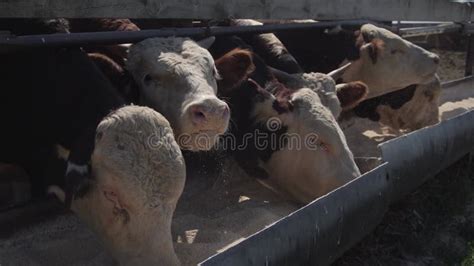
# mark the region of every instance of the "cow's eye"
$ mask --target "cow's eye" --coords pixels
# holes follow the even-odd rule
[[[150,74],[146,74],[148,75],[145,75],[143,79],[144,83],[146,83],[146,84],[151,82],[152,80],[152,78]]]

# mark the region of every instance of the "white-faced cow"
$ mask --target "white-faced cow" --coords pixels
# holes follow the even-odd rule
[[[206,39],[198,43],[188,38],[151,38],[131,46],[129,51],[125,70],[108,57],[101,54],[91,54],[89,55],[116,86],[129,102],[150,106],[164,115],[170,122],[174,130],[179,144],[182,149],[194,151],[208,150],[212,148],[220,135],[226,131],[229,121],[230,113],[227,104],[216,97],[217,87],[216,81],[218,77],[213,59],[209,52],[204,48],[212,44],[213,39]]]
[[[216,61],[216,65],[222,78],[219,82],[219,94],[228,101],[232,111],[232,124],[230,132],[237,142],[236,150],[230,151],[238,163],[247,173],[298,202],[305,204],[360,175],[344,136],[333,115],[338,109],[331,110],[323,104],[330,98],[337,102],[335,83],[329,79],[315,85],[311,89],[297,86],[289,89],[277,80],[270,69],[257,56],[246,50],[236,49],[227,53]],[[242,73],[248,74],[242,77]]]
[[[212,44],[213,38],[201,40],[198,44],[188,38],[152,38],[133,45],[129,48],[125,65],[121,63],[124,59],[123,47],[107,46],[96,48],[90,56],[109,78],[129,103],[136,103],[149,106],[162,113],[171,123],[177,135],[179,144],[183,149],[195,151],[208,150],[214,145],[218,138],[227,128],[229,117],[229,110],[226,104],[216,97],[216,74],[213,58],[206,49]],[[77,19],[70,22],[73,30],[81,31],[85,30],[92,31],[102,30],[135,31],[141,30],[128,19]]]
[[[121,265],[180,265],[174,250],[171,229],[171,220],[178,200],[183,190],[185,179],[185,164],[180,150],[174,138],[173,132],[167,120],[160,114],[148,107],[128,106],[117,110],[107,116],[98,125],[91,162],[93,176],[89,189],[81,198],[73,199],[72,210],[95,231],[115,260]],[[52,186],[49,190],[64,201],[65,197],[64,192],[58,187]]]

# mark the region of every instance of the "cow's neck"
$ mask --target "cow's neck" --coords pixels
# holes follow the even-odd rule
[[[149,244],[141,247],[140,254],[145,254],[145,256],[132,257],[128,257],[125,261],[124,265],[180,265],[179,260],[176,255],[174,250],[171,229],[171,220],[168,216],[173,214],[168,212],[171,210],[165,210],[163,209],[153,214],[149,217],[144,218],[140,224],[143,228],[147,228],[150,230],[143,235],[149,240],[144,242]],[[150,215],[149,212],[146,216]]]

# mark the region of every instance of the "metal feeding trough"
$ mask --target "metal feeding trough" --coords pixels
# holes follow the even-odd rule
[[[472,110],[433,126],[421,129],[391,140],[379,145],[384,163],[349,183],[318,199],[222,252],[211,257],[199,264],[203,266],[222,265],[327,265],[334,261],[377,226],[391,203],[398,200],[415,189],[427,180],[474,149],[474,110]]]

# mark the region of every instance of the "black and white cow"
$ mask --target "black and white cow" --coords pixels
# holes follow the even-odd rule
[[[232,111],[232,125],[229,134],[224,137],[226,141],[235,139],[236,145],[232,147],[226,146],[239,164],[247,173],[299,203],[307,203],[360,175],[344,136],[336,121],[333,111],[323,104],[330,98],[337,101],[335,83],[329,78],[311,88],[299,86],[289,89],[277,80],[268,66],[256,55],[248,51],[236,48],[215,61],[221,77],[219,84],[219,95],[227,101]]]

